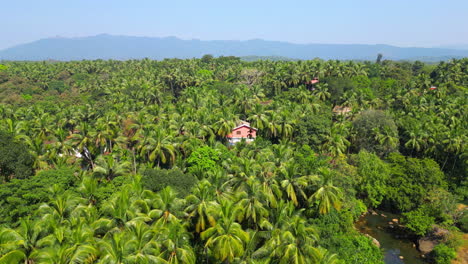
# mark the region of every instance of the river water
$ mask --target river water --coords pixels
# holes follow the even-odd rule
[[[400,220],[399,216],[393,214],[381,211],[377,211],[377,215],[367,214],[361,217],[355,224],[356,228],[362,233],[370,235],[378,240],[384,252],[384,262],[387,264],[426,264],[426,263],[414,245],[414,242],[404,237],[404,234],[397,234],[397,232],[391,232],[395,229],[389,228],[389,222],[396,218],[396,219]],[[403,259],[400,258],[401,255]]]

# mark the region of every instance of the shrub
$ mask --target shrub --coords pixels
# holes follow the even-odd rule
[[[33,173],[33,164],[34,160],[33,156],[29,153],[28,148],[22,143],[14,139],[13,135],[5,132],[0,131],[0,177],[3,177],[5,181],[7,181],[13,178],[21,179],[30,177]]]
[[[420,205],[424,203],[428,195],[434,192],[432,191],[439,188],[446,190],[447,186],[444,173],[440,169],[438,164],[433,160],[425,158],[426,159],[421,159],[406,157],[396,153],[391,153],[386,160],[390,163],[390,175],[387,186],[388,190],[385,199],[386,205],[390,206],[392,210],[396,210],[406,212],[416,209]]]
[[[362,149],[355,157],[358,170],[359,178],[359,182],[357,186],[357,190],[359,191],[359,195],[365,202],[369,206],[375,208],[380,205],[387,193],[387,184],[390,174],[390,170],[389,166],[376,155],[368,152]]]
[[[36,175],[28,179],[14,179],[10,182],[0,185],[0,223],[14,223],[24,216],[29,215],[37,209],[41,203],[47,202],[49,198],[49,188],[55,184],[64,189],[68,189],[75,184],[74,170],[69,168],[61,168],[63,169],[49,170],[45,170],[40,172]]]
[[[339,263],[360,264],[383,264],[383,253],[377,246],[372,243],[371,239],[359,234],[335,234],[330,237],[325,238],[321,238],[319,244],[329,249],[333,253],[338,254],[338,258],[345,261]]]
[[[168,170],[164,169],[148,169],[143,172],[142,181],[144,188],[157,192],[168,186],[169,186],[176,191],[179,197],[184,197],[189,194],[191,189],[195,184],[198,180],[191,174],[185,174],[179,169],[172,169]]]
[[[208,146],[205,146],[195,149],[187,159],[189,173],[195,174],[199,177],[203,176],[198,174],[206,173],[208,171],[213,170],[218,167],[217,163],[220,159],[220,154],[214,149]]]
[[[465,210],[460,218],[458,222],[458,225],[463,232],[468,232],[468,211],[466,210]]]
[[[419,209],[406,213],[403,214],[404,218],[404,222],[407,228],[412,231],[416,234],[422,236],[424,236],[431,228],[435,221],[434,217],[429,216],[427,212],[422,208],[417,208]]]
[[[433,252],[432,252],[434,259],[437,264],[450,264],[452,259],[456,258],[456,254],[455,249],[451,248],[444,244],[440,244],[435,246]]]

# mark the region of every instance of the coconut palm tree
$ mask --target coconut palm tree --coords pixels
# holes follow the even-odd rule
[[[219,204],[215,201],[213,201],[214,195],[214,188],[208,180],[201,180],[194,189],[191,195],[187,196],[186,198],[188,206],[186,207],[185,212],[188,213],[188,218],[194,220],[195,224],[195,232],[200,233],[206,230],[210,226],[215,226],[216,222],[215,218],[219,210]]]
[[[270,239],[252,255],[254,259],[264,259],[269,258],[271,262],[280,263],[315,263],[314,260],[320,257],[314,245],[318,239],[317,232],[314,227],[308,225],[302,217],[296,215],[281,229],[274,230]]]
[[[20,225],[18,229],[8,228],[4,227],[0,229],[0,263],[18,263],[23,262],[27,264],[31,264],[34,263],[33,253],[36,248],[38,248],[38,242],[41,238],[45,228],[40,221],[34,222],[28,218],[20,220]]]
[[[341,208],[342,202],[343,197],[342,192],[339,188],[333,185],[332,180],[331,174],[330,170],[326,168],[322,168],[320,171],[322,175],[319,179],[318,184],[319,182],[318,189],[310,196],[309,201],[312,204],[316,204],[318,208],[318,212],[321,214],[326,214],[330,212],[333,207],[338,210]]]
[[[93,170],[93,174],[98,177],[107,179],[109,181],[118,176],[124,175],[130,172],[131,167],[131,163],[127,161],[118,161],[117,158],[112,155],[101,155],[96,158],[95,162],[95,166]]]
[[[228,200],[220,200],[220,207],[221,205],[220,215],[216,225],[207,229],[201,233],[201,238],[206,241],[205,248],[209,249],[216,260],[221,262],[232,263],[234,259],[243,255],[244,253],[246,243],[249,241],[249,233],[243,230],[240,224],[235,221],[237,217],[238,213],[241,209]]]
[[[178,221],[174,221],[165,227],[162,231],[158,233],[157,240],[161,241],[161,245],[162,257],[169,263],[186,263],[191,264],[196,263],[196,257],[193,249],[190,245],[190,234],[186,230],[183,224]]]
[[[159,127],[153,127],[148,137],[145,137],[139,147],[141,156],[146,156],[150,162],[156,162],[157,166],[161,164],[173,163],[176,158],[176,148],[172,140],[172,136],[167,134]]]

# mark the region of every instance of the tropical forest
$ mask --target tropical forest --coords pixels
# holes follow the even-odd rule
[[[468,202],[468,112],[468,59],[455,59],[429,64],[418,61],[391,61],[378,56],[376,61],[301,60],[291,61],[262,59],[246,61],[238,57],[205,55],[199,59],[42,61],[2,61],[0,67],[0,263],[120,263],[199,263],[266,264],[467,263]],[[392,255],[385,241],[390,239],[407,242],[407,249],[399,249]],[[378,218],[385,222],[370,232],[367,220]],[[245,129],[249,135],[245,137],[238,129]],[[404,250],[416,255],[413,260]],[[376,232],[387,234],[384,240]]]

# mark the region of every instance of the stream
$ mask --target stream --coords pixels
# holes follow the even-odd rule
[[[376,211],[377,215],[369,213],[363,216],[355,223],[355,227],[362,233],[367,234],[378,240],[384,253],[384,262],[387,264],[400,264],[404,263],[409,264],[426,264],[420,253],[414,245],[414,242],[403,236],[405,235],[398,235],[398,232],[392,232],[392,228],[389,228],[392,219],[396,219],[400,220],[400,216],[382,211]],[[399,259],[401,255],[404,259]]]

